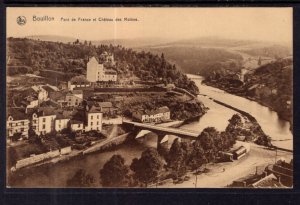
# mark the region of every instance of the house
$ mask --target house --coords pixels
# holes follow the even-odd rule
[[[81,105],[81,104],[83,100],[83,94],[82,90],[73,90],[68,93],[67,94],[65,99],[66,105],[72,107],[76,107],[80,105]]]
[[[64,129],[66,129],[70,127],[70,120],[72,117],[72,113],[74,112],[70,111],[60,110],[57,112],[56,113],[55,126],[55,130],[59,132],[60,131]]]
[[[135,111],[132,113],[132,117],[137,120],[141,122],[146,122],[148,123],[153,122],[157,122],[161,121],[170,120],[170,111],[168,107],[167,106],[163,106],[163,107],[158,108],[154,110],[141,110]]]
[[[41,86],[32,86],[31,88],[37,93],[37,97],[39,102],[40,103],[47,100],[48,98],[48,92]]]
[[[70,126],[71,130],[76,132],[77,131],[84,131],[84,122],[80,120],[70,120]]]
[[[9,108],[7,111],[7,137],[9,138],[13,137],[14,134],[19,134],[22,136],[20,137],[28,138],[29,122],[29,120],[27,116],[23,110],[15,108]]]
[[[113,106],[111,102],[99,102],[98,105],[100,106],[101,110],[101,112],[106,114],[109,113],[116,113],[117,109]]]
[[[90,109],[86,109],[85,111],[86,121],[84,130],[87,131],[95,130],[98,131],[102,131],[102,123],[103,113],[101,112],[101,108],[98,106],[93,105]]]
[[[31,121],[32,128],[38,136],[39,135],[49,133],[53,131],[54,129],[56,114],[54,108],[44,107],[46,108],[40,108],[35,112],[33,112],[32,117],[32,123]]]
[[[87,71],[86,78],[88,81],[93,83],[98,82],[113,82],[117,81],[117,75],[116,71],[112,69],[108,69],[104,68],[104,64],[99,64],[98,60],[94,57],[93,57],[91,58],[90,58],[87,64]]]
[[[249,187],[258,188],[282,188],[287,187],[285,186],[280,182],[280,178],[277,178],[274,174],[270,174],[254,183],[249,186]]]
[[[104,64],[108,63],[110,65],[115,65],[114,57],[113,54],[109,53],[105,51],[106,52],[104,52],[100,55],[100,59]]]
[[[60,107],[65,107],[67,106],[67,102],[65,100],[67,92],[66,94],[66,92],[58,91],[56,92],[51,92],[49,95],[50,100],[51,100],[57,103],[57,105],[58,103]]]

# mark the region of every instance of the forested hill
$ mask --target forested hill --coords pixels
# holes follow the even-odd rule
[[[175,65],[173,65],[166,61],[163,54],[159,55],[155,55],[149,52],[140,51],[139,52],[119,46],[107,45],[92,45],[92,43],[86,41],[83,43],[76,41],[72,43],[67,43],[42,41],[23,38],[8,38],[7,41],[7,58],[7,71],[8,75],[13,75],[23,73],[32,73],[39,74],[40,71],[47,70],[62,72],[65,78],[62,80],[66,80],[75,75],[81,75],[86,73],[86,64],[90,56],[94,56],[98,57],[105,51],[109,52],[113,54],[117,63],[112,69],[115,69],[121,77],[130,75],[139,77],[141,80],[150,81],[154,81],[158,83],[173,83],[177,86],[188,90],[193,93],[198,93],[198,89],[194,82],[188,79],[187,76],[177,69]]]

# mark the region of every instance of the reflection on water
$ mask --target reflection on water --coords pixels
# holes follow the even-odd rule
[[[277,113],[271,110],[267,107],[263,106],[256,102],[237,96],[227,93],[219,89],[207,86],[201,84],[202,79],[197,79],[199,80],[194,80],[199,88],[201,94],[203,94],[230,105],[244,111],[249,113],[256,118],[258,122],[261,126],[264,132],[268,135],[274,140],[273,144],[278,146],[287,148],[292,149],[293,147],[293,136],[290,130],[290,123],[287,121],[279,119]],[[214,102],[212,101],[206,101],[205,105],[211,108],[215,109]],[[219,110],[217,111],[221,113],[219,116],[223,118],[223,114],[227,112],[228,109],[222,107],[220,112]],[[278,143],[278,140],[284,140],[288,139],[290,140],[283,143]],[[200,98],[204,102],[203,97]],[[209,115],[205,117],[211,117]],[[213,123],[213,120],[210,122]],[[217,123],[215,126],[217,127]]]
[[[278,146],[292,149],[292,134],[289,129],[289,123],[279,119],[276,113],[265,107],[253,101],[229,94],[221,90],[207,86],[201,84],[201,79],[195,81],[200,90],[200,93],[208,96],[197,96],[209,109],[207,113],[196,122],[191,123],[187,125],[182,126],[182,128],[197,131],[200,133],[203,129],[209,126],[217,127],[215,128],[220,131],[225,130],[229,120],[235,112],[214,102],[208,98],[211,97],[215,99],[231,105],[237,108],[248,112],[255,117],[260,124],[265,133],[275,140],[290,139],[287,141],[274,141],[273,144]],[[114,154],[119,154],[125,158],[127,164],[130,164],[133,158],[140,157],[142,151],[146,149],[146,147],[156,147],[156,135],[150,134],[142,140],[121,145],[117,150],[105,152],[106,153],[95,153],[85,156],[84,158],[71,160],[52,166],[51,169],[41,171],[30,174],[30,175],[21,177],[17,182],[18,187],[46,187],[66,187],[66,180],[72,176],[78,169],[82,168],[94,176],[97,182],[96,186],[99,186],[99,171],[107,160]],[[169,144],[171,144],[175,137],[170,135],[169,140]]]

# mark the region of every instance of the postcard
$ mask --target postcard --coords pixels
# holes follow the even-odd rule
[[[6,184],[8,188],[218,188],[293,188],[293,8],[286,7],[149,7],[8,7],[6,11],[6,94],[6,149],[7,153],[6,174]]]

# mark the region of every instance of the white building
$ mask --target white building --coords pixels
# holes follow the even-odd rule
[[[55,130],[58,132],[64,129],[65,129],[69,128],[70,124],[70,119],[72,115],[72,111],[59,111],[61,112],[57,112],[55,122]]]
[[[95,57],[92,57],[87,64],[87,72],[86,77],[89,82],[99,82],[97,81],[104,82],[113,82],[117,81],[117,74],[115,70],[109,69],[104,68],[104,64],[99,64],[99,63]]]
[[[36,134],[39,135],[49,133],[53,131],[55,127],[55,124],[56,114],[53,110],[52,108],[42,108],[44,109],[40,109],[38,112],[34,112],[32,115],[32,127]]]
[[[168,107],[167,106],[163,106],[163,107],[158,108],[154,110],[139,110],[132,113],[133,118],[141,122],[148,122],[146,123],[154,122],[158,122],[163,121],[170,120],[170,111]]]
[[[48,99],[48,92],[43,88],[41,87],[43,86],[33,86],[31,87],[37,94],[39,104],[40,103],[44,101],[47,101]]]
[[[102,131],[102,123],[103,113],[101,111],[101,107],[93,106],[88,110],[87,110],[85,114],[86,116],[86,122],[85,131],[92,131],[90,130]]]
[[[20,137],[28,138],[29,122],[29,120],[26,115],[17,109],[8,109],[7,112],[7,137],[10,138],[15,134],[19,134],[22,136]]]

